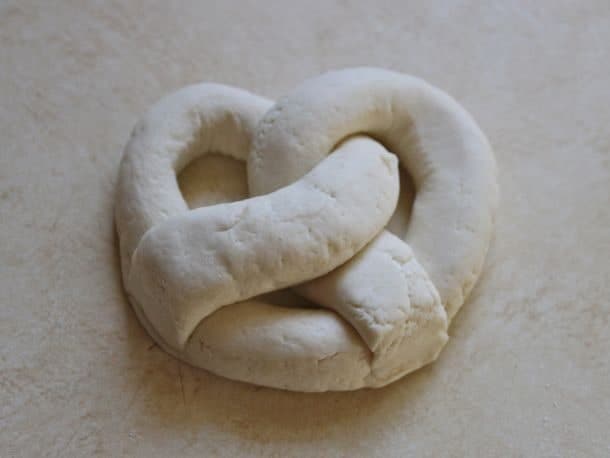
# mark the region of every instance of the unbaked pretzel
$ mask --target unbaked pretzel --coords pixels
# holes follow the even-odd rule
[[[346,390],[384,385],[434,360],[446,342],[448,322],[462,304],[479,275],[490,240],[497,197],[494,159],[488,142],[472,118],[448,95],[416,78],[379,69],[363,68],[332,72],[310,80],[276,104],[241,90],[211,83],[187,87],[159,101],[135,127],[121,163],[116,212],[124,285],[140,320],[159,345],[172,354],[192,364],[230,378],[280,388],[303,391]],[[222,153],[246,162],[251,199],[189,210],[177,185],[176,174],[195,157],[209,152]],[[405,241],[383,230],[395,209],[399,188],[396,157],[386,150],[395,153],[414,180],[417,193]],[[323,308],[287,308],[262,302],[255,296],[289,286]]]

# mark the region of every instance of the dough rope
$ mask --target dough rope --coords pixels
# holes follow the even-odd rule
[[[448,95],[417,78],[380,69],[360,68],[331,72],[308,81],[275,103],[242,90],[215,84],[192,85],[163,98],[138,122],[126,147],[120,167],[116,211],[124,286],[140,321],[160,346],[180,359],[232,379],[297,391],[347,390],[383,386],[435,360],[447,340],[448,325],[479,277],[490,241],[497,198],[494,157],[487,140],[471,117]],[[251,199],[189,210],[177,185],[177,173],[196,157],[214,151],[246,162]],[[413,178],[417,192],[405,240],[383,230],[395,210],[399,189],[397,157]],[[297,292],[322,307],[291,309],[263,302],[258,295],[292,286]]]

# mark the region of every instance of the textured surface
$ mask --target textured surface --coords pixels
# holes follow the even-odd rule
[[[607,76],[610,71],[610,7],[607,2],[497,2],[497,6],[481,6],[474,2],[433,2],[425,6],[402,2],[308,2],[308,6],[273,2],[215,2],[213,8],[199,2],[37,2],[0,2],[0,375],[0,446],[2,456],[436,456],[607,456],[610,452],[607,426],[610,421],[610,328],[610,234],[610,93]],[[122,293],[112,220],[113,195],[121,149],[141,111],[167,91],[200,80],[217,80],[275,98],[306,78],[328,69],[362,64],[382,66],[417,75],[450,92],[475,116],[495,147],[502,193],[496,233],[484,275],[449,330],[453,340],[435,364],[381,390],[309,395],[262,389],[222,379],[179,363],[156,348],[137,322]]]

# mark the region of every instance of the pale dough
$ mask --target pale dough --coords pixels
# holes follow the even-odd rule
[[[273,106],[269,101],[237,89],[211,84],[191,85],[163,99],[138,123],[127,146],[121,166],[116,211],[124,284],[139,318],[158,344],[177,357],[226,377],[286,389],[306,391],[344,390],[383,385],[434,360],[447,340],[448,315],[453,316],[478,277],[491,236],[496,198],[495,165],[489,144],[470,116],[450,97],[418,79],[378,69],[348,69],[312,79]],[[175,175],[196,156],[207,153],[222,153],[247,162],[251,199],[189,210],[179,190]],[[383,230],[394,210],[399,189],[396,157],[385,150],[395,153],[413,177],[417,192],[406,242]],[[298,284],[297,292],[328,309],[292,309],[248,299],[263,293]]]

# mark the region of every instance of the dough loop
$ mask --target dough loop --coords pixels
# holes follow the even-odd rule
[[[332,72],[310,80],[276,103],[241,90],[211,83],[186,87],[162,99],[138,122],[126,147],[120,169],[115,220],[119,236],[123,279],[128,296],[142,324],[162,348],[183,360],[223,376],[257,384],[298,391],[348,390],[383,386],[435,360],[447,340],[448,321],[461,306],[479,276],[490,241],[497,198],[494,157],[487,140],[471,117],[448,95],[417,78],[380,69],[362,68]],[[221,153],[247,162],[250,199],[189,210],[175,177],[193,158],[208,153]],[[405,240],[383,230],[395,210],[399,189],[397,157],[412,176],[417,192]],[[266,303],[256,296],[289,286],[321,308],[288,308]]]

